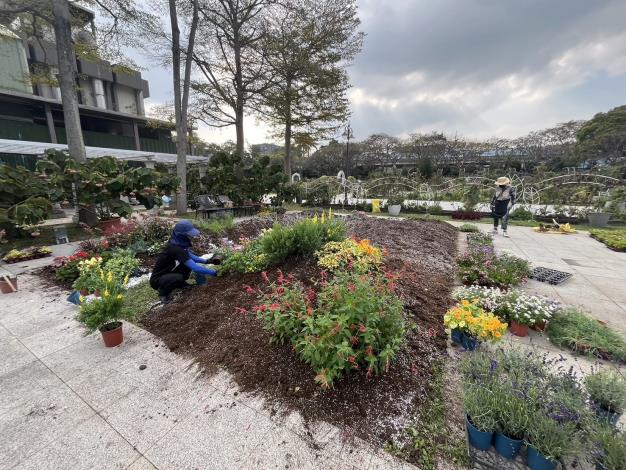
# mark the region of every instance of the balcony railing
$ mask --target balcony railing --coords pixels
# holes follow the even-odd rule
[[[51,141],[47,126],[43,125],[25,122],[0,119],[0,139],[18,140],[50,143]],[[101,132],[89,131],[83,130],[84,141],[86,146],[130,150],[135,150],[135,142],[134,137],[109,134]],[[141,151],[161,153],[176,154],[176,146],[174,142],[167,140],[161,140],[145,138],[139,138]],[[67,139],[65,129],[60,127],[55,127],[58,144],[67,144]]]

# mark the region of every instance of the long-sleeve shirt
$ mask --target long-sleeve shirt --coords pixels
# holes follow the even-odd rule
[[[492,211],[495,215],[504,216],[510,208],[515,204],[516,196],[516,191],[514,187],[508,184],[505,188],[498,188],[495,192],[492,198],[491,203],[491,207]]]

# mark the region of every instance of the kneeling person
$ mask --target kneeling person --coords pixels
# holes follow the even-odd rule
[[[150,284],[152,288],[158,291],[161,301],[166,302],[170,300],[170,295],[173,290],[192,286],[186,282],[190,276],[191,272],[195,272],[197,284],[204,284],[206,275],[216,277],[217,272],[201,265],[212,261],[199,256],[191,251],[192,239],[200,234],[199,230],[188,220],[182,220],[175,225],[172,235],[162,253],[158,256],[150,278]]]

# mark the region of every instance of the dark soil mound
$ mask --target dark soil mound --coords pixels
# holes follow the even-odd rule
[[[387,373],[369,378],[360,372],[351,373],[336,382],[333,389],[324,392],[314,382],[314,371],[296,356],[290,345],[270,344],[270,334],[262,329],[261,324],[252,314],[237,313],[237,307],[248,309],[254,305],[256,298],[246,293],[245,284],[256,286],[262,282],[260,274],[233,274],[213,280],[204,286],[182,293],[176,302],[150,314],[143,321],[144,327],[164,340],[170,349],[195,358],[211,374],[225,366],[243,391],[262,394],[268,406],[279,412],[298,410],[306,420],[324,420],[337,425],[345,430],[379,445],[393,439],[402,444],[403,430],[419,416],[428,388],[433,365],[445,350],[445,335],[442,322],[453,281],[453,259],[456,249],[456,230],[448,224],[437,222],[392,221],[370,218],[349,218],[348,225],[350,234],[369,239],[388,250],[387,267],[402,274],[397,284],[397,292],[404,302],[408,319],[416,325],[408,334],[406,344]],[[279,268],[307,284],[320,274],[314,259],[292,259]]]

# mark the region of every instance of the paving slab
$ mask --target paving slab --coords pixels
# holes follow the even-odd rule
[[[24,462],[20,463],[19,468],[26,470],[41,470],[45,469],[58,470],[125,469],[142,456],[103,419],[99,416],[95,415],[76,426],[68,433],[58,439],[51,445],[43,449]]]
[[[21,405],[32,397],[40,392],[61,386],[64,383],[40,361],[35,360],[0,376],[0,405],[0,416],[6,412]]]

